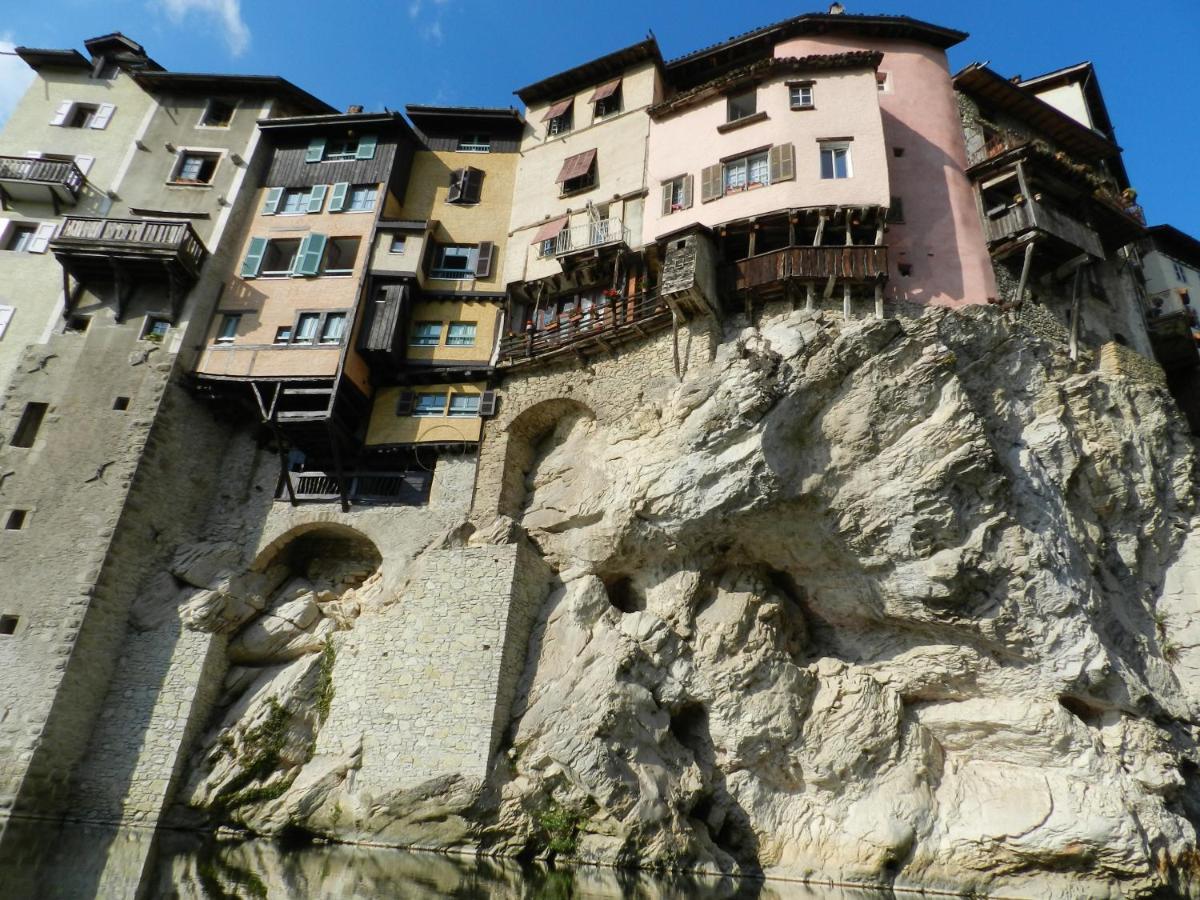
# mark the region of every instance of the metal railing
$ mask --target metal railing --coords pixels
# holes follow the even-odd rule
[[[474,271],[469,269],[455,269],[431,268],[428,277],[433,280],[474,280],[476,276]]]
[[[562,255],[611,244],[622,243],[628,244],[630,240],[630,231],[618,218],[608,218],[569,228],[565,228],[558,234],[555,245],[555,255]]]
[[[490,143],[459,143],[456,149],[460,152],[488,153],[491,149]]]
[[[641,333],[642,329],[671,322],[671,310],[656,294],[641,294],[630,298],[609,298],[585,312],[576,312],[562,316],[537,329],[530,327],[525,334],[508,335],[500,341],[500,362],[513,362],[566,350],[588,343],[603,344],[606,340],[623,338],[631,334]]]
[[[432,476],[429,472],[361,472],[343,473],[347,499],[353,502],[421,505],[427,502]],[[313,502],[331,502],[340,500],[342,495],[336,474],[318,471],[288,472],[288,479],[298,501]],[[288,488],[284,485],[276,498],[282,500],[290,500]]]
[[[86,178],[73,161],[44,159],[25,157],[0,156],[0,181],[14,181],[63,186],[74,196],[78,195]]]
[[[116,251],[124,248],[173,251],[193,269],[198,269],[207,251],[189,222],[79,217],[64,217],[63,225],[53,242],[65,250],[74,245],[104,245]]]

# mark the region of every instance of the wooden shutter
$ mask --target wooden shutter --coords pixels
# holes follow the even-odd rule
[[[314,276],[319,274],[321,263],[328,238],[324,234],[310,233],[302,242],[297,254],[293,270],[293,276]]]
[[[257,277],[268,245],[268,239],[264,237],[253,237],[250,242],[248,250],[240,271],[241,277],[247,279]]]
[[[497,414],[498,398],[496,390],[487,390],[482,393],[478,409],[478,415],[481,417],[491,417]]]
[[[662,201],[661,216],[669,216],[672,211],[672,205],[673,189],[674,181],[662,184]]]
[[[100,130],[105,129],[115,112],[115,107],[113,104],[105,103],[99,105],[96,113],[92,119],[90,124],[90,128]]]
[[[47,250],[49,242],[53,237],[57,227],[55,223],[43,223],[38,225],[34,236],[31,240],[28,246],[28,252],[35,253],[43,253]]]
[[[369,160],[374,158],[377,144],[377,139],[376,135],[371,134],[360,136],[356,152],[356,160]]]
[[[483,171],[469,166],[464,172],[463,183],[463,202],[470,203],[479,203],[481,196],[482,183],[484,175]]]
[[[74,161],[76,166],[80,171],[82,175],[87,176],[95,161],[95,157],[87,155],[74,156]]]
[[[323,159],[326,140],[322,137],[315,137],[311,139],[307,149],[305,159],[306,163],[319,163]]]
[[[329,213],[339,212],[343,211],[349,187],[349,183],[335,183],[332,188],[328,209]]]
[[[719,198],[723,195],[722,184],[722,164],[717,164],[703,169],[701,174],[702,179],[701,202],[708,202]]]
[[[495,250],[495,242],[485,241],[479,244],[475,273],[477,278],[486,278],[491,275],[492,263]]]
[[[462,199],[463,195],[464,182],[467,170],[465,169],[455,169],[450,172],[449,181],[449,189],[447,197],[447,202],[458,202]]]
[[[283,187],[273,187],[268,190],[262,212],[263,215],[272,215],[276,214],[284,192]]]
[[[400,391],[397,397],[396,412],[396,416],[406,416],[411,415],[415,399],[415,393],[411,391]]]
[[[683,177],[683,188],[682,207],[686,209],[693,207],[694,185],[694,176],[690,174]]]
[[[794,144],[789,143],[773,146],[769,152],[769,173],[770,183],[793,180],[795,176],[794,157]]]
[[[57,108],[55,113],[50,122],[51,125],[62,126],[70,114],[74,101],[66,100],[60,103]]]
[[[310,213],[320,213],[323,206],[325,197],[328,190],[328,185],[314,185],[311,191],[307,211]]]
[[[15,308],[7,305],[0,305],[0,339],[2,339],[7,328],[15,312]]]

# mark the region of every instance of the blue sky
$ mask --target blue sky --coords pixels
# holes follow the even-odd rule
[[[518,105],[511,90],[638,40],[652,30],[669,58],[786,17],[828,7],[772,0],[735,4],[678,0],[560,0],[556,3],[491,0],[185,0],[6,0],[0,27],[0,43],[82,48],[83,39],[118,29],[140,41],[158,61],[171,70],[280,74],[342,109],[353,102],[372,108],[418,103]],[[848,12],[904,14],[972,33],[967,41],[949,52],[952,70],[985,59],[1002,74],[1027,77],[1087,59],[1095,63],[1131,177],[1152,222],[1169,222],[1200,237],[1200,102],[1196,88],[1196,54],[1200,46],[1200,1],[1165,0],[1144,4],[1113,0],[909,0],[873,0],[868,4],[844,0]],[[0,56],[0,120],[26,82],[24,67],[12,57]]]

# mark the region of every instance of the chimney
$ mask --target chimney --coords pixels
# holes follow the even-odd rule
[[[845,13],[845,9],[842,3],[838,2],[834,2],[829,6],[828,14],[833,15],[840,15]]]
[[[348,115],[362,114],[364,108],[360,105],[349,105],[345,113]]]

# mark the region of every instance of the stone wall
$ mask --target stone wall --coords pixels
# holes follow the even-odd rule
[[[1166,374],[1158,363],[1152,358],[1145,357],[1126,346],[1110,341],[1101,346],[1098,353],[1098,369],[1105,374],[1133,378],[1143,383],[1163,388],[1167,387]]]

